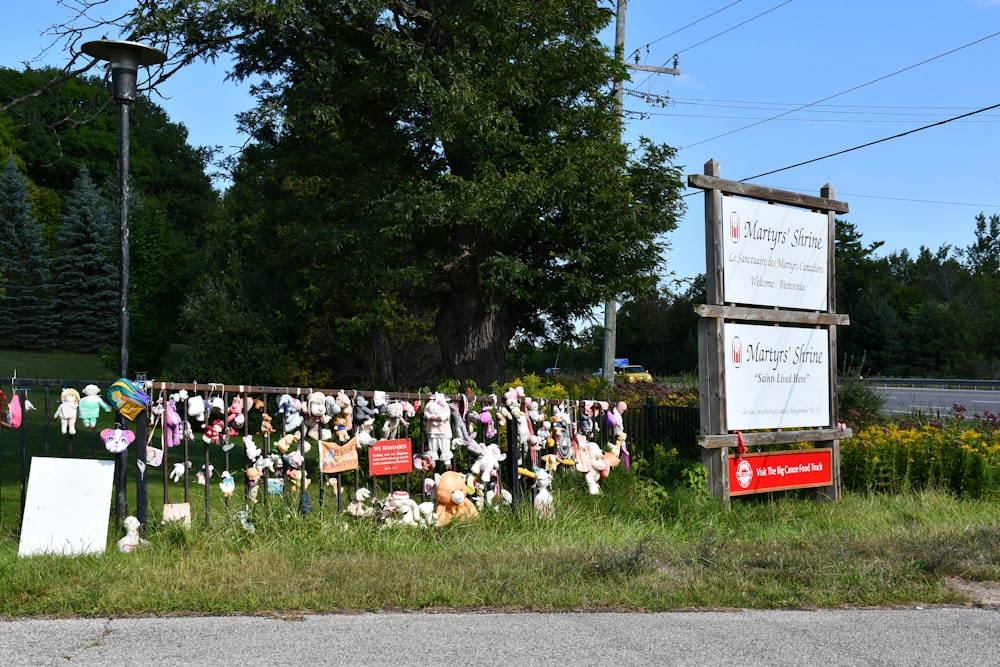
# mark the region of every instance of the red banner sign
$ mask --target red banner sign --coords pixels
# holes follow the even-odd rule
[[[379,475],[404,474],[412,471],[412,444],[410,439],[379,440],[370,445],[368,453],[369,465],[369,474],[374,476]]]
[[[828,448],[781,452],[749,453],[740,458],[733,456],[729,457],[730,496],[743,495],[771,491],[828,486],[832,484],[832,449]]]

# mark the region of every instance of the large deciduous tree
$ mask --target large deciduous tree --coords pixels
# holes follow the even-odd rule
[[[292,4],[201,3],[200,23],[178,11],[181,3],[162,2],[138,29],[183,34],[193,52],[228,40],[236,55],[235,76],[256,78],[259,106],[242,119],[258,145],[244,155],[241,168],[263,213],[254,216],[256,238],[247,240],[278,269],[301,313],[293,318],[316,355],[339,344],[348,331],[374,342],[394,322],[432,320],[447,375],[486,383],[502,378],[508,344],[517,331],[539,331],[553,321],[581,315],[606,298],[651,283],[661,263],[665,232],[673,230],[682,207],[680,170],[672,166],[673,149],[643,141],[635,150],[621,143],[621,120],[610,90],[625,70],[597,37],[613,17],[607,3],[572,0],[414,0],[306,1]]]

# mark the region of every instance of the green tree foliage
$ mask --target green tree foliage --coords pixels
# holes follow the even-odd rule
[[[57,330],[57,321],[48,261],[43,251],[40,228],[32,214],[28,202],[28,180],[19,170],[13,156],[9,156],[0,174],[0,263],[3,267],[3,297],[0,301],[0,342],[6,349],[45,350],[53,347]]]
[[[581,314],[604,299],[654,282],[664,233],[674,228],[681,207],[679,170],[671,166],[674,150],[645,141],[633,150],[620,142],[620,120],[610,95],[611,83],[625,72],[596,37],[613,16],[605,3],[561,0],[505,0],[495,2],[353,1],[270,4],[161,2],[144,6],[136,30],[182,37],[192,53],[226,44],[236,49],[236,76],[259,78],[258,107],[242,118],[258,145],[244,154],[233,196],[234,210],[259,212],[233,221],[228,238],[240,237],[238,249],[254,272],[269,266],[271,281],[260,289],[275,312],[271,321],[302,349],[304,362],[321,367],[342,363],[343,355],[391,355],[400,339],[418,347],[434,334],[447,376],[487,383],[502,377],[508,344],[517,331],[539,333],[550,323]],[[373,359],[369,368],[381,376],[402,360]]]
[[[117,259],[114,252],[117,226],[114,211],[92,179],[87,168],[82,167],[66,203],[66,208],[56,235],[58,251],[58,265],[56,276],[58,282],[57,299],[60,324],[58,342],[61,350],[82,352],[95,352],[111,345],[116,339],[118,329],[114,324],[119,302]]]
[[[142,96],[134,102],[130,115],[130,183],[133,196],[130,219],[130,323],[131,357],[134,368],[155,372],[170,343],[176,340],[183,296],[208,264],[204,259],[208,236],[219,210],[218,198],[205,171],[209,152],[187,145],[187,131],[182,125],[171,123],[163,109]],[[49,69],[20,72],[0,68],[0,103],[39,92],[0,114],[0,143],[12,145],[30,178],[29,204],[42,229],[42,254],[51,257],[63,280],[63,258],[55,256],[64,219],[79,224],[97,212],[74,210],[73,185],[83,167],[117,202],[120,147],[119,108],[112,103],[106,87],[99,78],[71,78],[57,86],[45,87],[59,72]],[[112,262],[102,270],[77,277],[73,289],[95,294],[103,292],[104,285],[93,287],[88,281],[105,282],[110,272],[117,291],[118,233],[110,234],[99,256]],[[105,328],[115,334],[118,306],[105,313]]]

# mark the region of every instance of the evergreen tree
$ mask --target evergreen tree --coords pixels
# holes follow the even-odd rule
[[[82,352],[95,352],[107,345],[113,344],[117,330],[111,323],[115,320],[118,304],[118,278],[114,259],[115,239],[114,214],[86,167],[82,167],[73,185],[56,238],[59,249],[59,273],[62,279],[57,296],[57,310],[60,320],[59,348],[64,350]]]
[[[42,245],[40,228],[28,205],[28,180],[18,169],[12,154],[0,174],[0,265],[4,266],[4,294],[0,302],[0,345],[7,349],[43,350],[52,348],[57,321],[48,261]]]

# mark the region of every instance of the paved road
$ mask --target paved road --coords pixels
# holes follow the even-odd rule
[[[937,388],[903,387],[879,387],[874,387],[886,400],[884,409],[888,412],[906,414],[910,414],[917,411],[927,414],[951,415],[953,405],[957,403],[967,408],[969,415],[976,414],[982,415],[986,410],[1000,415],[1000,391],[963,389],[953,390]]]
[[[639,613],[397,613],[287,617],[206,617],[0,621],[0,665],[42,665],[188,665],[230,667],[245,665],[513,665],[520,667],[536,665],[689,665],[693,667],[766,665],[770,667],[896,665],[970,666],[999,664],[1000,611],[982,608],[915,608],[899,610],[766,611]]]

